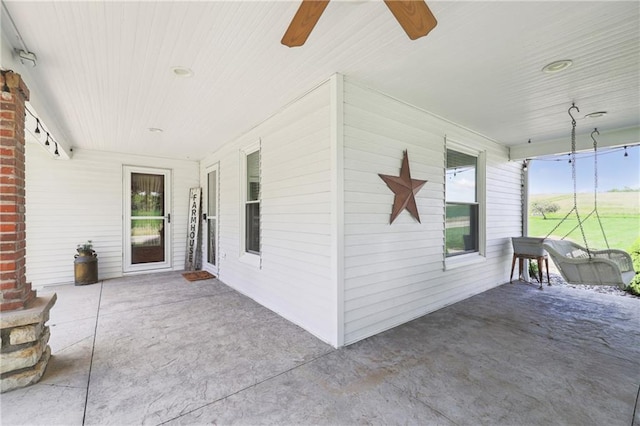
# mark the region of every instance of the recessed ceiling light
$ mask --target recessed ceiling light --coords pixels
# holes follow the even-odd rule
[[[187,78],[188,77],[192,77],[194,74],[192,70],[186,67],[178,66],[170,68],[176,76],[179,77]]]
[[[150,127],[152,128],[148,128],[148,131],[152,133],[162,133],[163,131],[164,130],[160,128]]]
[[[593,112],[585,115],[585,118],[599,118],[604,116],[607,115],[607,111],[596,111],[598,112]]]
[[[546,73],[556,73],[562,71],[566,69],[572,65],[572,61],[567,59],[568,60],[563,60],[555,61],[543,67],[542,71]]]

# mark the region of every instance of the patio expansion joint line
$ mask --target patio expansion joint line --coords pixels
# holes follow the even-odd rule
[[[636,395],[636,401],[634,407],[633,413],[632,415],[631,426],[640,426],[640,425],[636,425],[635,421],[636,417],[636,415],[640,414],[640,413],[637,412],[638,408],[638,406],[640,403],[640,383],[638,386],[638,391]]]
[[[173,418],[169,419],[157,424],[157,426],[163,425],[176,420],[184,416],[192,413],[203,408],[207,407],[233,396],[271,380],[290,372],[338,351],[340,349],[333,349],[314,358],[269,377],[224,396],[198,407],[183,413]]]
[[[102,294],[104,286],[103,281],[100,284],[100,292],[98,300],[98,306],[96,311],[94,332],[88,375],[86,389],[84,408],[83,412],[82,425],[85,425],[87,411],[89,392],[90,386],[93,361],[95,350],[95,345],[96,341],[99,318],[101,303]]]

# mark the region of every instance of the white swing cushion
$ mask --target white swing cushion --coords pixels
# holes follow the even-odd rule
[[[611,249],[601,250],[591,250],[591,259],[585,248],[573,242],[564,240],[548,240],[544,242],[544,247],[549,253],[564,279],[570,283],[596,285],[616,285],[623,290],[634,279],[635,273],[630,255],[622,250]]]

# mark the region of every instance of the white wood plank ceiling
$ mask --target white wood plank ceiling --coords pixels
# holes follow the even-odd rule
[[[334,1],[330,3],[304,47],[290,49],[279,43],[300,2],[296,1],[214,2],[145,1],[113,2],[4,1],[6,8],[28,49],[38,56],[37,66],[13,69],[22,74],[33,92],[32,100],[58,140],[72,147],[170,157],[198,159],[272,115],[289,102],[337,72],[511,146],[567,138],[571,131],[567,110],[574,101],[580,108],[578,131],[588,135],[596,125],[600,131],[640,128],[640,3],[636,1],[542,2],[483,2],[427,1],[439,24],[428,36],[411,42],[382,1]],[[542,66],[559,59],[573,59],[573,66],[558,74],[542,73]],[[7,18],[2,16],[2,35],[12,48],[22,48]],[[189,67],[195,74],[190,78],[176,78],[171,68],[177,66]],[[609,113],[600,119],[584,119],[587,113],[604,110]],[[163,128],[163,133],[150,133],[149,128]]]

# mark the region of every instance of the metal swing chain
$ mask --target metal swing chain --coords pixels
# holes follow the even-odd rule
[[[573,102],[572,107],[569,108],[568,113],[572,119],[572,136],[570,159],[569,161],[572,166],[572,176],[574,192],[574,204],[572,208],[549,232],[544,238],[549,238],[565,221],[575,210],[577,216],[577,207],[576,184],[575,157],[575,135],[576,121],[572,115],[570,110],[575,109],[579,112],[578,108]],[[572,232],[577,228],[573,228],[569,233],[560,239],[563,240]]]
[[[594,212],[595,212],[607,249],[610,249],[608,242],[598,211],[597,205],[598,189],[598,160],[597,141],[593,135],[595,134],[599,135],[599,131],[595,127],[594,130],[591,134],[591,137],[593,141],[594,157]]]
[[[521,206],[522,212],[527,212],[528,206],[526,200],[526,177],[527,169],[528,163],[527,165],[527,160],[524,160],[523,166],[521,170],[521,183],[520,181],[521,187],[521,194],[520,192],[521,200]],[[522,220],[521,225],[521,235],[526,236],[525,227],[525,222],[526,221]],[[524,219],[524,214],[523,217]]]
[[[594,157],[594,208],[597,213],[597,203],[598,183],[598,159],[597,146],[597,142],[593,135],[595,133],[599,135],[597,128],[594,128],[594,131],[590,134],[593,141]]]
[[[573,208],[575,211],[576,215],[587,253],[590,259],[592,257],[585,234],[578,210],[577,205],[577,188],[576,165],[576,121],[572,114],[571,115],[571,110],[574,109],[579,112],[579,108],[573,103],[568,112],[572,120],[571,143],[571,155],[572,171],[573,187],[574,189],[573,194],[574,204]]]

